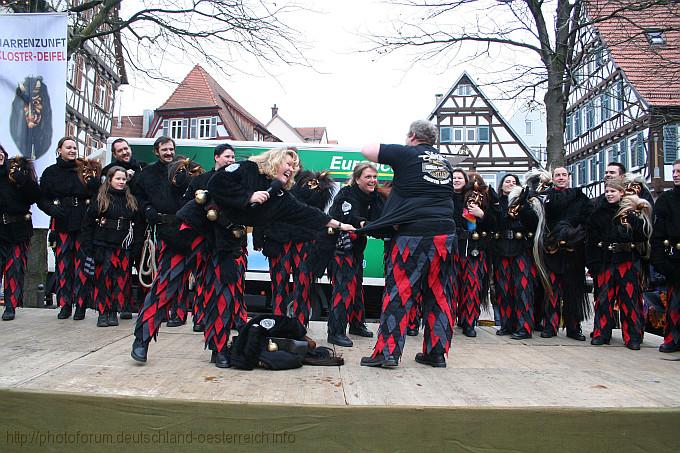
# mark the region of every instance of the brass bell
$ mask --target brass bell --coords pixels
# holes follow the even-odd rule
[[[31,213],[27,213],[24,217],[25,220],[27,221],[31,220],[32,216],[32,214]]]
[[[498,239],[496,240],[500,239],[500,233],[495,233],[495,239]]]
[[[60,205],[60,200],[56,199],[54,200],[53,201],[53,205],[58,206]]]
[[[335,229],[331,227],[328,227],[327,230],[327,234],[330,235],[334,235],[335,233]]]
[[[680,243],[676,243],[678,244],[675,244],[675,248],[679,250],[680,250]]]
[[[473,232],[471,236],[472,239],[475,240],[479,240],[480,238],[480,237],[479,233],[475,232]]]
[[[604,244],[603,242],[598,242],[597,246],[601,248],[605,245]]]
[[[206,214],[207,219],[211,221],[215,221],[217,220],[219,215],[217,210],[213,209],[209,209]]]
[[[239,228],[232,230],[232,233],[235,238],[239,239],[243,237],[245,232],[242,228]]]
[[[202,205],[206,203],[208,197],[207,196],[207,192],[208,191],[199,189],[195,191],[195,202]]]
[[[88,205],[90,204],[90,199],[85,199],[85,204]]]
[[[631,243],[631,249],[634,249],[635,247],[635,243]]]
[[[482,237],[486,237],[487,235],[487,233],[485,232],[483,232],[481,233]]]
[[[278,345],[270,339],[268,341],[267,350],[270,352],[274,352],[278,351]]]
[[[566,241],[562,240],[561,240],[558,242],[559,246],[564,246],[566,245]]]
[[[534,232],[528,232],[527,236],[528,238],[532,238],[534,234],[532,233]]]
[[[523,234],[520,232],[515,232],[516,233],[514,235],[515,239],[519,240],[523,238]]]
[[[666,247],[670,246],[670,241],[666,239],[666,240],[663,241],[663,245]]]

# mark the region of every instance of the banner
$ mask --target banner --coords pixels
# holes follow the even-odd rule
[[[55,154],[58,140],[64,135],[65,125],[67,57],[67,14],[9,14],[0,16],[0,142],[11,157],[18,155],[33,159],[36,172],[39,176],[47,166],[55,163]],[[33,213],[33,225],[40,228],[48,228],[49,218],[34,206]]]

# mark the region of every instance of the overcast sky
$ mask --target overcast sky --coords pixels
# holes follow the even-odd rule
[[[304,53],[313,63],[314,69],[300,67],[272,66],[271,71],[275,76],[264,74],[253,64],[243,69],[250,74],[233,73],[228,77],[216,70],[206,67],[208,71],[239,103],[265,125],[271,117],[271,106],[277,104],[281,117],[294,127],[326,126],[329,137],[344,145],[360,145],[372,142],[403,143],[409,122],[427,117],[434,107],[436,93],[446,93],[465,68],[480,84],[490,78],[482,68],[490,63],[478,63],[475,68],[468,64],[444,68],[440,61],[412,64],[413,53],[404,52],[384,57],[358,51],[371,45],[360,35],[384,30],[390,23],[409,13],[375,0],[344,0],[340,2],[309,2],[317,12],[302,12],[287,22],[304,32],[303,38],[312,48]],[[140,115],[143,109],[157,109],[175,89],[174,85],[146,81],[140,77],[131,77],[131,84],[124,88],[117,107],[125,115]],[[164,70],[179,83],[197,61],[164,64]],[[499,90],[492,86],[484,86],[483,90],[508,117],[518,106],[498,100]]]

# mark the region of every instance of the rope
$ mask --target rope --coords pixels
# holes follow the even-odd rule
[[[157,275],[156,253],[155,236],[155,230],[152,226],[146,229],[146,235],[142,250],[138,278],[141,285],[146,288],[150,288]],[[144,280],[150,276],[150,280],[146,281]]]

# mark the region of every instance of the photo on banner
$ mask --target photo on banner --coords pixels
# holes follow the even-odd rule
[[[47,166],[54,164],[57,142],[65,133],[67,57],[67,14],[0,14],[0,112],[0,142],[11,157],[18,155],[34,160],[34,166],[38,177]],[[32,210],[34,227],[48,228],[49,218],[34,206]]]

